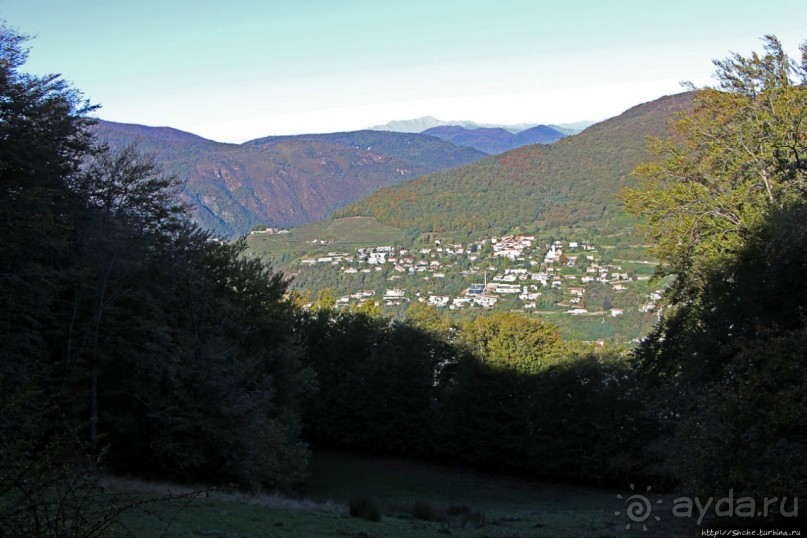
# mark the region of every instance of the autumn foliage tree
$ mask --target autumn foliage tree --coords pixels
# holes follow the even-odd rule
[[[804,294],[807,247],[804,231],[807,182],[807,42],[801,46],[802,57],[798,62],[788,58],[776,37],[766,36],[764,55],[734,56],[716,63],[719,86],[697,90],[694,110],[679,119],[670,138],[653,142],[659,159],[637,169],[645,183],[624,193],[627,208],[647,218],[647,231],[664,263],[661,273],[675,277],[664,319],[634,352],[633,365],[649,395],[651,414],[661,420],[660,457],[668,472],[694,491],[713,494],[731,489],[753,495],[796,494],[807,484],[804,416],[806,379],[801,368],[807,299]]]
[[[676,275],[673,301],[692,300],[703,287],[707,275],[737,252],[753,229],[763,221],[768,211],[805,198],[807,187],[807,44],[802,45],[800,62],[794,61],[784,53],[781,43],[773,36],[765,36],[765,55],[752,54],[749,58],[736,54],[723,61],[716,61],[718,87],[698,89],[694,109],[682,115],[674,125],[672,137],[654,140],[652,146],[658,160],[639,167],[635,173],[645,180],[639,187],[625,190],[623,197],[627,210],[646,217],[648,234],[655,244],[654,250],[666,263],[663,273]]]

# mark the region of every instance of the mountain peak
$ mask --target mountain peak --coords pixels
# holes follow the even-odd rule
[[[406,133],[419,133],[428,129],[450,123],[435,118],[431,116],[422,117],[408,120],[395,120],[391,121],[386,124],[370,127],[369,130],[380,131],[390,131]]]
[[[459,120],[445,121],[429,116],[405,120],[394,120],[382,125],[376,125],[367,129],[377,131],[392,131],[408,133],[420,133],[436,127],[457,126],[472,130],[490,128],[500,128],[514,134],[539,126],[537,123],[505,124],[495,124],[479,123],[468,120]],[[581,121],[570,124],[550,125],[547,126],[565,135],[570,135],[578,133],[595,122],[589,121]]]

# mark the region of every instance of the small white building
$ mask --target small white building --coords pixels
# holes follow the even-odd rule
[[[385,252],[370,252],[368,255],[367,264],[377,265],[386,263],[386,259],[387,253]]]
[[[432,295],[428,297],[428,304],[440,308],[445,308],[449,304],[450,298],[449,296],[436,296]]]
[[[517,284],[498,284],[491,290],[495,293],[502,294],[517,294],[521,293],[521,286]]]
[[[384,295],[384,299],[397,299],[404,298],[406,294],[405,290],[393,288],[394,289],[387,289]]]
[[[549,250],[546,254],[544,260],[546,264],[554,263],[560,260],[562,255],[562,250],[558,247],[556,245],[552,245]]]
[[[470,305],[473,301],[473,299],[469,297],[455,297],[449,307],[452,310],[456,310],[468,305]]]
[[[473,302],[482,307],[487,308],[492,308],[496,303],[498,299],[496,297],[481,295],[473,297]]]

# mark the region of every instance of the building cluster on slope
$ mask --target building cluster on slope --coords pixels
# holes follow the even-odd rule
[[[337,302],[343,305],[375,298],[387,306],[395,306],[416,300],[436,307],[456,310],[473,307],[492,308],[505,297],[517,309],[536,310],[546,289],[557,290],[553,295],[559,298],[552,307],[556,312],[558,308],[570,315],[603,314],[615,317],[625,314],[625,308],[614,308],[591,310],[586,305],[587,293],[592,286],[608,286],[617,293],[627,290],[631,281],[650,279],[645,275],[633,275],[619,264],[605,263],[597,256],[597,249],[588,242],[560,241],[538,246],[534,236],[515,236],[511,235],[480,240],[469,244],[444,244],[437,240],[433,246],[412,250],[381,246],[358,248],[355,254],[344,252],[328,252],[326,256],[302,259],[302,265],[329,264],[346,275],[386,271],[390,282],[413,276],[422,280],[443,279],[448,274],[459,273],[466,281],[475,281],[458,293],[449,294],[410,292],[402,285],[393,284],[383,291],[363,290],[340,297]],[[654,312],[661,297],[661,291],[650,293],[640,308],[641,312]]]

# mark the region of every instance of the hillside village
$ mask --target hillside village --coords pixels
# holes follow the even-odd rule
[[[329,268],[345,285],[355,279],[355,289],[336,298],[337,304],[343,306],[355,305],[370,300],[387,307],[397,307],[415,301],[451,310],[506,308],[513,310],[562,312],[571,316],[623,316],[628,306],[617,297],[632,292],[639,300],[628,301],[634,309],[646,313],[656,312],[663,291],[649,287],[654,264],[648,260],[608,261],[591,242],[570,240],[539,243],[534,236],[525,235],[484,238],[467,244],[435,241],[433,245],[415,249],[397,248],[389,245],[357,248],[354,252],[330,251],[319,256],[303,258],[300,262],[302,272],[307,267]],[[367,290],[359,285],[368,281],[385,282],[385,286]],[[313,244],[323,245],[324,241],[313,240]]]

